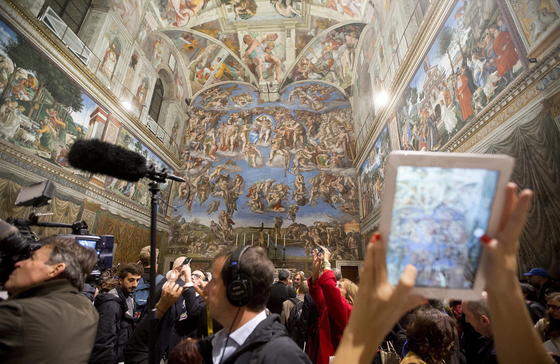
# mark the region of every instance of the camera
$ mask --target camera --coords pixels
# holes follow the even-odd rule
[[[20,232],[18,228],[5,221],[0,219],[0,287],[4,284],[13,270],[14,264],[18,261],[26,259],[30,256],[32,252],[40,247],[40,244],[33,237],[28,234]]]
[[[46,222],[39,221],[39,214],[34,213],[36,208],[49,204],[55,192],[55,186],[50,180],[22,188],[16,199],[16,206],[33,206],[33,211],[27,219],[9,218],[5,221],[0,219],[0,286],[4,285],[14,268],[15,263],[30,257],[33,251],[41,247],[38,236],[31,230],[31,226],[56,227],[68,228],[72,230],[72,234],[58,236],[75,239],[76,243],[95,250],[99,260],[86,280],[94,282],[99,280],[102,272],[112,266],[114,242],[114,235],[90,235],[85,221],[81,221],[70,224]]]

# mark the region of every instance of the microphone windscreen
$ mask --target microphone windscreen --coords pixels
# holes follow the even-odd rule
[[[69,152],[68,157],[68,161],[71,166],[78,169],[96,174],[104,174],[115,178],[133,182],[137,181],[145,176],[147,171],[146,160],[142,155],[119,146],[95,139],[89,140],[79,140],[74,143]]]

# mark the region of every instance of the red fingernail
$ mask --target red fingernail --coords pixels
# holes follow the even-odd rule
[[[492,238],[485,234],[486,235],[481,236],[480,239],[484,244],[489,244],[492,240]]]
[[[379,233],[375,233],[374,235],[373,233],[371,240],[370,238],[370,243],[375,243],[380,240],[381,236],[381,234]]]

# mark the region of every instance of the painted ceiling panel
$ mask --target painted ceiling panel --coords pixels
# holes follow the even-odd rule
[[[204,11],[205,12],[215,9],[214,2],[207,0],[153,0],[153,4],[154,4],[159,13],[160,20],[167,26],[182,27],[187,26],[190,20]]]
[[[352,69],[354,62],[355,53],[360,34],[366,24],[347,24],[321,35],[313,41],[310,47],[305,50],[286,80],[286,84],[296,81],[311,79],[316,80],[322,80],[339,86],[343,88],[349,86],[352,80]]]
[[[313,0],[313,4],[321,5],[337,13],[341,16],[345,15],[353,19],[360,19],[362,12],[362,8],[365,2],[364,0]]]
[[[323,31],[328,28],[335,25],[337,21],[333,19],[324,18],[315,16],[310,16],[310,26],[305,29],[296,29],[296,43],[295,45],[296,55],[299,55],[301,52],[309,42]]]
[[[191,89],[193,94],[206,87],[219,82],[230,81],[240,81],[251,82],[252,80],[248,70],[233,54],[232,50],[213,38],[207,37],[199,33],[189,31],[177,30],[166,30],[165,33],[171,39],[182,55],[185,64],[188,70],[188,77],[191,84]]]
[[[221,5],[226,14],[225,21],[230,24],[241,23],[260,22],[264,21],[271,22],[277,22],[281,21],[285,18],[292,18],[292,20],[303,21],[302,13],[303,8],[301,0],[221,0]]]
[[[219,21],[217,20],[194,26],[192,29],[203,33],[209,36],[222,42],[231,50],[235,53],[240,56],[240,49],[238,36],[236,32],[230,33],[226,33],[222,31]]]
[[[199,91],[219,82],[239,81],[252,83],[265,93],[276,90],[292,81],[320,80],[345,88],[350,84],[355,47],[364,24],[347,24],[353,20],[361,21],[365,13],[366,4],[365,0],[217,0],[152,0],[149,12],[153,12],[159,23],[157,27],[170,37],[184,58],[187,76],[190,83],[191,97]],[[143,12],[138,2],[131,0],[121,4],[113,4],[115,11],[131,23],[135,20],[126,16],[123,9],[129,6],[139,15]],[[339,30],[334,30],[325,35],[321,33],[338,24],[342,25]],[[290,71],[293,71],[287,82],[282,82]],[[300,63],[294,69],[294,63],[299,59]],[[306,51],[305,59],[298,58]],[[158,46],[152,41],[151,46]]]

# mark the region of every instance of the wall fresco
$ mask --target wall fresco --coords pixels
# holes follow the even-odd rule
[[[109,38],[108,45],[104,51],[101,62],[99,68],[101,72],[108,80],[112,79],[116,66],[122,52],[122,44],[118,37],[114,36]]]
[[[129,198],[148,208],[150,204],[150,193],[148,187],[148,179],[143,179],[138,182],[130,182],[110,177],[106,177],[105,186],[106,188],[118,194]],[[170,167],[148,148],[127,130],[121,127],[116,144],[127,149],[137,153],[145,157],[148,165],[153,163],[158,170],[165,168],[168,171],[172,171]],[[162,213],[166,212],[170,188],[170,183],[161,183],[160,190],[161,199],[159,207],[159,211]]]
[[[142,47],[143,52],[148,58],[151,62],[152,66],[156,69],[159,64],[166,62],[169,58],[169,56],[172,52],[171,47],[166,38],[162,37],[158,32],[152,32],[147,35],[144,41]]]
[[[552,32],[560,26],[560,5],[557,1],[551,0],[541,0],[537,1],[531,0],[507,0],[511,7],[518,26],[528,49],[534,48],[546,38],[549,36],[555,37]]]
[[[352,161],[355,156],[350,105],[344,95],[334,87],[318,82],[304,82],[288,86],[282,91],[278,102],[262,102],[253,86],[238,84],[224,84],[205,91],[194,99],[190,122],[185,133],[184,168],[181,173],[189,181],[175,187],[172,201],[175,219],[172,228],[172,242],[182,246],[190,254],[210,257],[224,245],[245,244],[257,244],[274,249],[274,254],[303,257],[315,243],[321,243],[329,246],[337,259],[357,259],[360,255],[357,218],[358,212],[357,186]]]
[[[355,76],[353,88],[354,102],[353,106],[354,124],[356,133],[360,133],[367,121],[372,121],[375,115],[373,94],[374,95],[370,70],[370,66],[372,62],[375,41],[374,38],[374,29],[369,27],[362,36],[363,38],[361,47],[357,58]]]
[[[120,17],[123,24],[130,34],[135,34],[142,19],[143,7],[143,0],[113,0],[111,4],[111,9]]]
[[[352,69],[357,45],[360,34],[366,24],[348,24],[332,30],[316,39],[295,65],[285,83],[288,84],[294,81],[305,80],[309,79],[314,80],[318,79],[339,85],[343,88],[351,84],[352,78]]]
[[[504,17],[494,1],[458,1],[437,36],[418,70],[401,97],[398,105],[397,114],[401,148],[408,150],[438,150],[464,126],[468,123],[523,70],[523,64]]]
[[[38,51],[28,42],[4,23],[0,21],[0,137],[5,140],[27,151],[62,167],[68,167],[67,154],[70,146],[78,139],[96,137],[90,125],[92,114],[99,106],[67,76],[45,56]]]
[[[373,147],[368,156],[360,168],[360,199],[362,207],[361,212],[362,218],[365,218],[380,207],[384,178],[384,170],[386,159],[391,151],[390,138],[387,125],[385,125],[375,140]]]

